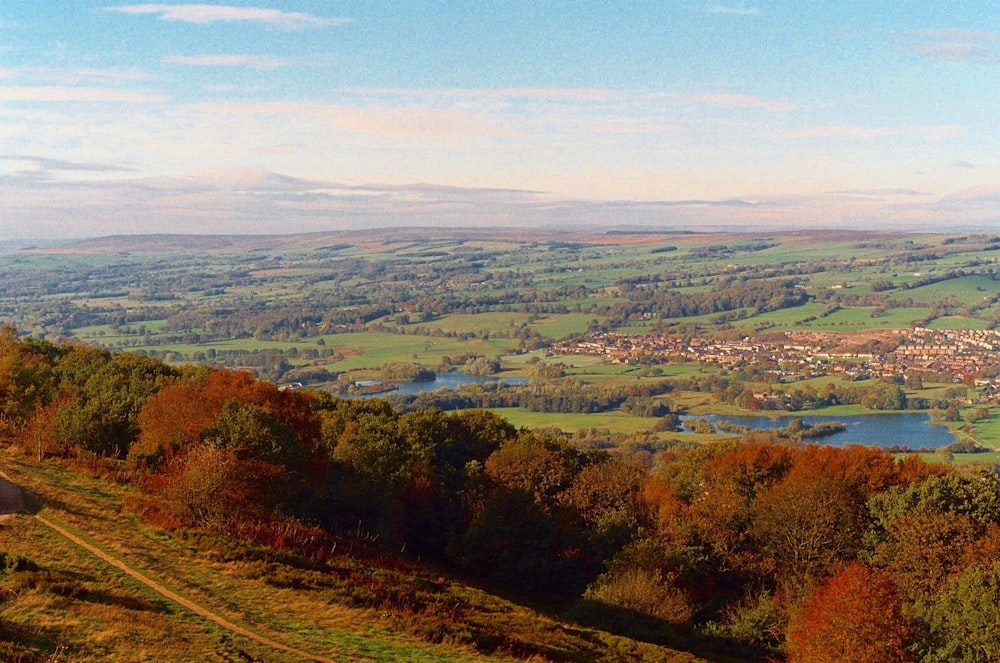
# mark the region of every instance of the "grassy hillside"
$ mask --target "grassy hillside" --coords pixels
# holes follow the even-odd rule
[[[4,472],[24,488],[30,512],[77,536],[90,545],[222,619],[324,661],[472,661],[483,660],[582,661],[705,661],[689,654],[572,625],[449,578],[434,569],[382,556],[366,555],[360,546],[322,566],[285,554],[189,532],[167,532],[149,525],[129,508],[139,497],[128,489],[51,464],[35,465],[6,451],[0,457]],[[304,659],[228,630],[186,609],[88,552],[31,515],[20,514],[0,523],[0,551],[6,552],[8,571],[0,574],[0,637],[12,644],[0,651],[4,660],[115,661],[296,661]]]

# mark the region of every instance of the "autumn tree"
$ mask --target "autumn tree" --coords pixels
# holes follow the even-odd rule
[[[631,540],[645,518],[640,497],[648,476],[643,468],[633,463],[609,457],[582,468],[566,490],[559,494],[558,499],[562,505],[574,509],[582,521],[583,527],[594,554],[599,560],[609,558],[620,548]]]
[[[982,529],[967,515],[941,511],[928,511],[916,509],[891,521],[885,532],[883,541],[877,545],[871,557],[872,563],[885,569],[894,582],[903,598],[909,601],[932,600],[935,594],[949,578],[961,571],[965,554],[974,543]]]
[[[569,487],[580,466],[580,454],[564,440],[548,433],[524,432],[508,441],[490,455],[485,462],[486,475],[491,481],[510,489],[517,489],[532,495],[542,504],[552,503],[560,492]]]
[[[285,469],[257,460],[241,458],[235,449],[214,447],[206,445],[193,445],[172,459],[162,471],[151,480],[149,487],[152,493],[159,498],[167,511],[183,526],[225,530],[231,522],[257,518],[271,510],[281,499]]]
[[[796,473],[791,475],[761,495],[754,505],[753,532],[767,563],[773,564],[780,583],[794,591],[808,588],[838,564],[853,558],[860,548],[862,535],[866,524],[863,502],[844,481],[819,474],[811,475]]]
[[[54,358],[60,353],[54,347],[42,342],[21,339],[13,327],[5,326],[0,331],[0,429],[14,435],[34,414],[37,408],[44,407],[54,398],[57,384],[54,372]]]
[[[800,609],[793,613],[787,632],[788,663],[896,663],[916,660],[909,650],[912,639],[911,624],[903,612],[894,585],[882,575],[863,564],[856,563],[850,565],[821,584],[806,597]]]
[[[257,379],[245,372],[220,370],[203,374],[197,373],[189,378],[166,386],[146,401],[138,415],[141,432],[131,452],[133,456],[154,456],[175,451],[185,446],[209,440],[218,445],[238,448],[261,459],[299,469],[310,455],[319,453],[320,419],[313,409],[309,396],[290,391],[281,391],[274,385]]]

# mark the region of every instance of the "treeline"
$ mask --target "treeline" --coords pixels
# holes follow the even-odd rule
[[[1000,537],[1000,500],[996,475],[983,471],[961,474],[911,459],[901,463],[874,449],[782,446],[749,439],[740,443],[722,443],[691,450],[662,465],[642,490],[650,526],[614,557],[605,573],[586,591],[597,619],[638,630],[645,615],[646,624],[664,622],[720,638],[738,652],[756,651],[764,659],[782,653],[792,662],[835,661],[988,661],[1000,655],[1000,641],[994,628],[1000,615],[1000,567],[994,554]],[[604,610],[608,603],[623,608],[620,614]]]
[[[318,559],[331,553],[336,537],[354,538],[385,549],[448,564],[494,586],[565,599],[579,594],[602,569],[602,562],[622,546],[637,523],[633,511],[644,469],[616,461],[605,451],[576,449],[558,435],[517,430],[495,415],[479,409],[451,415],[434,409],[398,414],[383,400],[341,400],[323,392],[281,390],[246,373],[200,368],[174,369],[147,357],[20,339],[8,328],[0,344],[0,414],[6,435],[34,457],[107,457],[151,473],[142,484],[149,494],[141,510],[162,525],[201,528],[248,537],[260,543],[291,543]],[[606,514],[609,528],[591,528]]]
[[[475,409],[449,414],[433,408],[399,413],[382,400],[343,400],[318,391],[283,391],[243,373],[201,367],[176,369],[145,357],[21,339],[10,328],[0,335],[0,420],[5,436],[39,459],[52,456],[116,459],[141,490],[134,508],[164,527],[203,529],[268,545],[288,547],[319,562],[356,544],[430,561],[505,592],[542,599],[585,623],[650,640],[746,658],[771,657],[797,661],[852,660],[993,660],[1000,652],[995,626],[1000,619],[1000,488],[989,472],[962,474],[912,458],[900,462],[879,450],[776,444],[769,433],[752,433],[745,441],[688,448],[649,440],[647,451],[656,453],[652,470],[597,449],[576,447],[560,434],[516,429],[491,412]],[[641,407],[650,394],[630,394],[629,407]]]
[[[651,384],[608,387],[590,384],[576,379],[555,382],[537,381],[527,384],[506,384],[499,382],[464,385],[454,390],[445,389],[411,394],[392,394],[386,398],[400,411],[413,411],[430,408],[436,408],[447,411],[475,408],[491,409],[519,407],[534,412],[591,414],[610,411],[620,408],[636,416],[651,417],[662,416],[670,411],[669,405],[653,397],[671,392],[674,387],[666,382]]]
[[[673,388],[684,391],[711,393],[718,401],[736,405],[746,410],[785,410],[793,412],[837,405],[859,405],[870,410],[887,410],[926,409],[942,405],[946,408],[951,400],[909,398],[900,386],[892,382],[878,381],[856,385],[828,383],[818,388],[810,384],[789,388],[779,385],[767,388],[767,393],[761,392],[760,385],[721,375],[705,375],[686,378],[673,378],[669,382]]]
[[[615,320],[626,320],[632,317],[674,318],[723,313],[745,309],[760,313],[803,305],[808,301],[808,294],[797,279],[755,279],[718,277],[709,290],[694,293],[653,285],[641,285],[621,284],[621,296],[627,301],[613,305],[609,313]]]

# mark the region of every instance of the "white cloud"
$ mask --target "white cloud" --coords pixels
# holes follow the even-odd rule
[[[351,22],[350,18],[324,18],[305,13],[289,12],[266,8],[225,6],[201,4],[166,5],[162,4],[143,4],[109,7],[104,9],[132,15],[155,14],[162,20],[174,21],[198,24],[208,24],[218,22],[233,22],[242,21],[262,23],[289,30],[340,25]]]
[[[793,104],[785,101],[763,99],[752,95],[727,93],[698,93],[684,96],[686,98],[701,103],[715,106],[762,109],[772,111],[789,111],[798,108]]]
[[[591,130],[598,133],[627,134],[679,133],[686,130],[684,126],[677,124],[666,123],[640,119],[620,118],[591,125]]]
[[[248,66],[255,69],[268,70],[280,68],[289,65],[290,61],[286,59],[268,56],[248,55],[211,55],[189,56],[176,55],[164,58],[164,63],[195,66],[228,67]]]
[[[783,129],[772,133],[773,136],[788,138],[838,138],[869,139],[900,135],[920,135],[926,138],[940,138],[964,134],[962,128],[952,125],[936,125],[901,127],[870,127],[854,125],[824,125]]]
[[[351,88],[339,88],[334,91],[368,97],[448,98],[474,98],[497,99],[523,98],[528,99],[563,99],[597,101],[602,101],[624,96],[624,93],[615,90],[592,88],[371,88],[353,87]]]
[[[1000,32],[958,29],[935,29],[915,31],[909,34],[926,41],[902,44],[904,49],[935,60],[992,64],[1000,64],[1000,55],[993,44],[1000,43]]]
[[[943,61],[972,62],[992,64],[1000,63],[1000,56],[986,48],[974,43],[956,42],[940,42],[938,43],[915,43],[903,45],[907,50],[932,59]]]
[[[759,14],[759,9],[752,7],[748,8],[742,7],[728,7],[716,5],[706,9],[707,13],[716,14],[729,15],[750,16]]]
[[[0,155],[0,160],[33,163],[41,170],[48,171],[89,172],[131,172],[135,169],[115,164],[76,162],[59,159],[54,159],[33,155],[12,154],[8,155]]]
[[[113,89],[92,87],[54,86],[0,86],[0,101],[17,102],[41,102],[62,103],[73,102],[96,103],[116,103],[139,104],[160,101],[160,97],[144,93]]]
[[[128,82],[148,80],[153,78],[149,73],[134,69],[109,69],[75,68],[25,66],[14,68],[0,68],[0,79],[10,79],[19,78],[32,81],[36,83],[46,82],[60,85],[73,86],[83,81],[100,82]]]
[[[480,113],[459,110],[412,107],[393,108],[387,107],[369,107],[317,104],[293,104],[277,102],[237,103],[202,104],[191,107],[204,112],[223,115],[264,115],[312,117],[331,124],[339,130],[351,133],[371,134],[399,138],[423,138],[463,140],[470,137],[512,135],[510,131],[500,128],[487,116]]]
[[[108,70],[86,69],[80,69],[75,72],[78,77],[82,79],[112,80],[115,81],[134,81],[151,79],[153,77],[149,73],[138,70]]]
[[[913,35],[926,39],[935,40],[958,41],[985,41],[1000,42],[1000,32],[956,29],[932,29],[915,31]]]

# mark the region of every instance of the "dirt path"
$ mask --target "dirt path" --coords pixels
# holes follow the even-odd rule
[[[304,659],[324,663],[337,663],[332,659],[315,655],[281,643],[242,627],[179,595],[118,559],[106,553],[44,517],[36,514],[35,519],[70,541],[123,572],[171,601],[216,624],[225,629],[248,638],[266,646],[298,656]],[[24,509],[23,495],[21,489],[4,474],[0,472],[0,517],[7,517]]]

